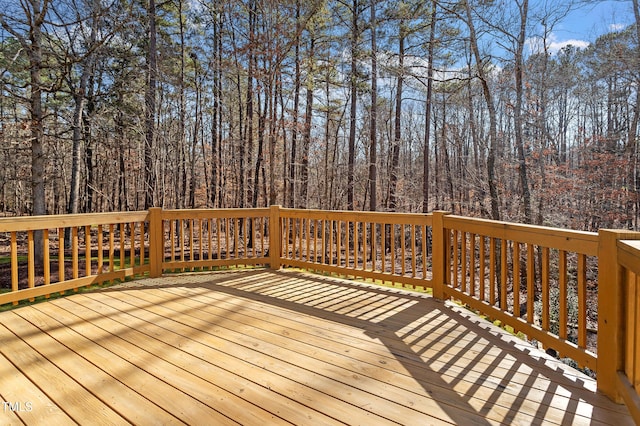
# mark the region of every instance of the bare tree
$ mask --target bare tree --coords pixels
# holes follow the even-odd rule
[[[46,67],[43,49],[43,28],[50,4],[50,0],[20,0],[19,7],[22,13],[18,12],[18,7],[14,6],[0,11],[0,25],[19,42],[22,48],[27,54],[29,65],[29,104],[31,143],[31,181],[32,215],[46,215],[45,184],[44,177],[46,160],[44,150],[44,130],[43,91],[53,89],[45,87],[43,80],[43,71]],[[35,236],[36,260],[40,263],[43,258],[43,236],[41,232],[37,232]]]
[[[429,206],[429,190],[430,180],[429,176],[430,140],[431,118],[433,94],[433,84],[434,66],[433,64],[435,57],[434,53],[435,49],[435,39],[437,19],[437,0],[432,0],[431,11],[430,32],[428,50],[427,90],[426,94],[425,117],[424,147],[423,152],[423,197],[422,210],[424,213],[428,212]]]
[[[377,93],[378,95],[377,82],[378,77],[377,68],[377,50],[376,37],[377,25],[376,14],[377,0],[371,0],[370,9],[371,45],[371,100],[370,123],[370,148],[369,171],[369,182],[370,202],[369,211],[375,211],[377,206],[377,121],[378,117],[377,102]]]
[[[149,0],[147,9],[148,29],[148,48],[146,53],[147,69],[147,82],[145,92],[145,126],[146,130],[145,137],[144,161],[145,191],[145,208],[150,208],[157,204],[155,163],[156,125],[156,98],[158,71],[157,55],[156,6],[155,0]]]
[[[473,16],[475,13],[472,9],[470,2],[464,2],[464,11],[469,32],[469,42],[471,50],[475,59],[477,76],[481,83],[489,118],[489,145],[487,159],[487,170],[491,209],[491,215],[493,219],[498,220],[501,218],[500,212],[495,168],[497,137],[498,139],[497,128],[496,109],[493,92],[489,85],[489,76],[488,74],[490,65],[480,51],[475,21]]]

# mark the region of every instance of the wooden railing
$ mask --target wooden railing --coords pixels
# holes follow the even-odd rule
[[[446,237],[442,249],[447,254],[446,265],[447,274],[444,280],[443,297],[459,300],[473,309],[527,336],[539,342],[547,349],[555,351],[559,356],[571,358],[580,366],[596,371],[596,355],[589,349],[588,330],[595,328],[595,324],[589,324],[589,309],[593,309],[593,317],[597,311],[589,305],[587,294],[589,288],[595,289],[595,273],[597,269],[598,237],[596,233],[569,231],[545,227],[514,224],[446,215],[442,219]]]
[[[626,404],[636,423],[640,425],[640,251],[640,234],[631,232],[600,230],[599,288],[598,345],[598,388],[617,402]]]
[[[34,298],[68,290],[143,274],[149,271],[148,245],[147,234],[149,213],[144,212],[89,214],[10,218],[0,219],[0,234],[6,242],[5,248],[11,271],[10,292],[3,288],[0,297],[0,305]],[[26,250],[19,249],[26,246]]]
[[[7,243],[6,257],[11,266],[11,285],[0,294],[0,305],[76,288],[141,275],[156,277],[169,272],[185,272],[242,266],[293,267],[432,291],[436,299],[453,299],[558,353],[597,373],[598,389],[619,402],[625,402],[640,424],[640,259],[640,242],[640,233],[602,230],[599,234],[460,217],[441,212],[419,214],[302,210],[273,207],[259,209],[187,210],[163,210],[155,207],[146,212],[52,216],[0,219],[0,235]],[[36,241],[42,241],[42,259],[37,260]],[[590,320],[597,316],[597,325]]]
[[[358,277],[391,284],[397,283],[423,289],[432,287],[432,273],[430,265],[430,245],[429,236],[432,219],[431,215],[413,214],[395,214],[385,213],[280,209],[279,215],[280,219],[282,265],[302,268],[350,277]]]
[[[257,209],[184,210],[169,210],[151,209],[152,214],[158,214],[162,221],[160,241],[162,246],[162,258],[161,267],[163,271],[189,271],[234,266],[267,265],[271,264],[269,250],[269,227],[270,208]]]

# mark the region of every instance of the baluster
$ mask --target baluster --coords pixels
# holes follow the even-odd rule
[[[638,280],[633,271],[626,269],[622,272],[626,275],[624,282],[627,284],[623,290],[625,300],[624,305],[625,317],[623,320],[625,325],[624,352],[624,371],[629,381],[636,390],[638,390],[639,379],[638,375],[639,367],[638,365],[639,361],[637,352],[638,334],[638,322],[639,316],[638,301],[640,301],[640,295],[637,288]]]
[[[387,225],[388,224],[385,223],[381,224],[381,267],[382,273],[386,273],[386,246],[387,240],[386,242],[387,232]]]
[[[187,221],[188,225],[188,232],[189,230],[188,239],[189,260],[194,261],[195,259],[196,249],[195,238],[195,233],[196,219],[190,219]],[[192,272],[193,268],[190,268],[188,270]]]
[[[75,225],[72,229],[72,278],[77,279],[79,275],[78,266],[79,262],[78,245],[79,245],[78,238],[78,229]],[[122,267],[122,261],[121,264]],[[122,236],[122,231],[121,234]]]
[[[476,261],[475,257],[476,249],[476,236],[474,233],[470,233],[469,238],[470,247],[469,262],[469,280],[470,286],[469,290],[472,297],[474,297],[476,292],[475,290],[476,284],[475,286]]]
[[[342,223],[344,223],[340,220],[336,220],[336,228],[337,226],[336,233],[336,266],[341,267],[342,265],[341,259],[342,245]]]
[[[502,239],[500,244],[501,250],[501,277],[500,284],[501,288],[500,297],[500,302],[501,310],[506,311],[507,309],[507,292],[508,270],[508,251],[509,245],[507,240]]]
[[[174,227],[174,223],[172,219],[169,223],[170,246],[170,260],[171,262],[175,261],[175,257],[176,237],[176,233],[177,229]]]
[[[97,262],[98,274],[103,273],[104,264],[103,253],[103,225],[99,224],[97,230],[97,247],[98,251],[97,256]],[[144,251],[142,249],[142,254]]]
[[[35,288],[35,251],[34,232],[29,229],[28,234],[28,288]],[[33,302],[35,298],[29,298],[29,301]]]
[[[460,284],[462,292],[467,292],[467,232],[460,232],[461,252],[461,279]]]
[[[582,348],[586,348],[587,338],[587,281],[586,277],[587,263],[586,255],[580,253],[578,257],[577,284],[578,302],[578,309],[579,313],[578,320],[578,345]]]
[[[241,225],[240,226],[241,219],[235,218],[232,219],[234,226],[233,225],[234,233],[234,244],[235,249],[234,251],[236,260],[240,257],[239,254],[240,239],[239,234],[240,229]]]
[[[204,254],[204,224],[206,220],[201,218],[198,221],[198,225],[199,251],[199,255],[198,259],[199,261],[203,261],[205,257]]]
[[[481,235],[479,237],[479,246],[480,250],[479,257],[479,291],[480,295],[479,296],[481,301],[486,301],[485,286],[486,286],[485,277],[486,261],[486,257],[485,236]]]
[[[19,290],[18,262],[17,234],[17,232],[13,231],[11,233],[11,243],[10,241],[11,249],[11,285],[13,293]],[[12,305],[16,305],[19,303],[15,300]]]
[[[217,252],[216,253],[216,257],[218,260],[222,259],[221,237],[221,228],[222,222],[221,218],[217,218],[215,219],[216,225],[216,244],[217,244],[216,248]]]
[[[135,224],[136,223],[133,222],[129,223],[130,231],[129,244],[130,242],[130,266],[131,268],[135,267],[135,240],[136,242],[135,235]]]
[[[532,243],[527,243],[527,322],[533,325],[534,321],[534,311],[535,289],[535,258],[534,247]]]
[[[542,328],[548,331],[550,326],[549,309],[550,298],[549,263],[549,247],[542,247],[542,269],[541,278],[542,300]]]
[[[406,248],[405,225],[401,223],[400,227],[401,235],[400,234],[401,244],[401,257],[402,255],[401,264],[401,275],[404,276],[406,272],[406,267],[405,263],[406,255]]]
[[[493,306],[495,305],[496,293],[496,242],[495,238],[490,237],[490,256],[489,287],[490,294],[489,296],[490,300],[489,303]]]
[[[145,222],[143,221],[139,223],[139,245],[140,249],[139,258],[140,260],[139,265],[142,266],[145,264]],[[164,238],[163,238],[162,247],[162,253],[164,256]],[[163,229],[163,237],[165,235]]]
[[[65,273],[65,258],[64,260],[65,252],[65,228],[58,228],[58,282],[62,282],[66,280]],[[60,292],[61,296],[65,292]]]
[[[428,230],[426,225],[425,225],[423,226],[422,227],[422,268],[423,270],[422,277],[425,281],[427,278],[428,253],[427,236]]]
[[[306,217],[305,222],[305,229],[306,237],[305,235],[306,251],[306,260],[307,262],[311,262],[311,246],[310,248],[311,240],[311,219]]]
[[[207,253],[207,257],[206,255],[207,260],[214,260],[214,245],[215,223],[215,218],[211,217],[206,219],[207,235],[206,240],[207,238],[207,248],[206,246]],[[208,269],[213,270],[213,265]]]
[[[562,339],[567,339],[567,298],[568,294],[567,289],[567,253],[563,250],[559,251],[558,265],[559,305],[559,316],[558,320],[559,330],[558,336]]]
[[[44,285],[46,286],[50,284],[50,248],[49,233],[49,229],[44,229],[43,232],[43,275]],[[47,299],[51,296],[48,292],[45,296]]]
[[[412,270],[411,277],[414,278],[416,277],[416,259],[417,255],[416,248],[416,236],[417,238],[415,224],[411,224],[411,231],[410,229],[411,237],[411,252],[412,266]]]
[[[120,230],[119,234],[120,242],[120,270],[125,269],[126,265],[125,250],[125,225],[124,223],[120,223]]]
[[[230,256],[230,223],[229,225],[230,219],[228,218],[224,218],[225,242],[225,257],[223,258],[228,259]],[[277,238],[277,236],[270,236],[270,238]]]
[[[115,269],[115,225],[113,224],[109,224],[109,271],[114,273]]]
[[[521,310],[520,309],[520,287],[521,283],[520,270],[520,243],[513,241],[513,261],[514,265],[513,272],[513,284],[514,316],[518,318],[520,317]]]
[[[391,254],[391,272],[390,270],[391,275],[395,275],[396,273],[396,255],[395,236],[396,224],[390,224],[390,232]]]

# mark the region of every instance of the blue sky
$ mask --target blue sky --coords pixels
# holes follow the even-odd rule
[[[572,44],[580,47],[584,47],[601,35],[627,26],[633,23],[634,18],[630,0],[624,1],[619,0],[615,1],[607,0],[609,1],[594,1],[593,4],[584,5],[570,12],[570,14],[556,25],[553,32],[552,43],[552,50],[556,51],[564,45],[568,44]]]

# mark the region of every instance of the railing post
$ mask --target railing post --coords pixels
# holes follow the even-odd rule
[[[163,232],[162,209],[158,207],[149,208],[149,254],[150,270],[149,275],[153,278],[160,277],[162,274],[162,264],[164,256],[164,237]]]
[[[623,272],[618,262],[617,241],[629,236],[630,232],[600,229],[599,234],[598,267],[598,298],[597,387],[600,391],[617,403],[624,403],[617,387],[617,372],[624,368],[624,335],[625,331],[624,322],[624,289]]]
[[[432,222],[432,274],[433,296],[435,299],[444,300],[444,287],[446,282],[447,272],[446,256],[448,244],[445,232],[444,223],[444,216],[450,213],[445,211],[434,211]]]
[[[270,264],[270,268],[276,270],[280,269],[281,259],[281,243],[282,239],[280,221],[280,205],[270,205],[269,230],[269,246]]]

